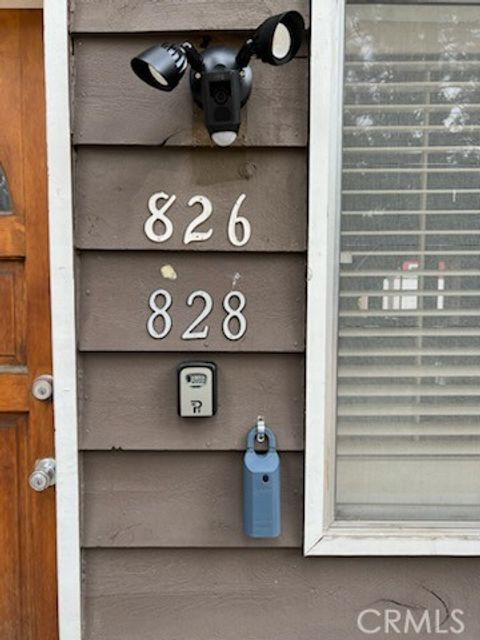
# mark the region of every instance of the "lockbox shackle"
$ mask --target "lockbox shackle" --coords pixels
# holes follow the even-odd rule
[[[257,426],[253,426],[248,433],[247,438],[247,449],[255,451],[255,442],[258,431]],[[265,435],[268,441],[268,451],[276,451],[276,439],[275,435],[271,429],[265,426]]]

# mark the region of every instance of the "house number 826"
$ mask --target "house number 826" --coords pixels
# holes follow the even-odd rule
[[[149,240],[156,243],[164,243],[172,237],[174,229],[172,220],[166,214],[176,201],[176,195],[170,196],[163,192],[156,192],[148,199],[148,208],[150,215],[144,222],[144,233]],[[186,227],[183,237],[183,243],[187,245],[193,242],[205,242],[213,236],[214,231],[212,227],[202,231],[197,229],[209,219],[213,211],[213,205],[207,197],[202,195],[194,195],[188,202],[188,207],[200,206],[200,212]],[[246,194],[241,194],[235,202],[231,210],[227,227],[227,236],[230,243],[236,247],[242,247],[249,242],[251,235],[251,225],[248,219],[240,214],[240,208],[246,198]]]
[[[166,289],[157,289],[150,294],[149,301],[149,306],[152,312],[147,321],[147,330],[150,336],[155,339],[165,339],[171,331],[173,322],[169,311],[173,303],[172,295]],[[243,312],[246,305],[245,295],[239,291],[231,291],[223,297],[223,307],[225,314],[222,324],[222,331],[226,338],[233,341],[238,340],[245,335],[247,328],[247,321]],[[205,323],[202,329],[200,327],[208,317],[213,308],[213,299],[207,291],[197,290],[189,294],[186,301],[187,306],[192,307],[197,299],[203,303],[203,309],[184,331],[181,336],[183,340],[207,339],[210,327]]]

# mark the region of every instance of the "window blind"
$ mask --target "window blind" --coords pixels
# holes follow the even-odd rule
[[[371,7],[348,6],[344,92],[342,204],[339,279],[337,443],[337,517],[341,519],[480,521],[480,43],[478,19],[468,7],[422,7],[423,20],[414,21],[416,7],[377,5]]]

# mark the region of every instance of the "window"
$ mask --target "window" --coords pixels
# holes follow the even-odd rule
[[[0,214],[10,213],[12,210],[12,204],[10,191],[8,182],[7,177],[2,166],[0,164]]]
[[[477,7],[456,5],[348,4],[343,12],[331,4],[313,14],[311,137],[310,262],[307,385],[307,463],[306,552],[314,554],[480,554],[480,138],[480,20]]]

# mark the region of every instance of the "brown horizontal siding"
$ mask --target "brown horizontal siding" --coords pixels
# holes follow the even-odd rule
[[[306,246],[306,152],[302,149],[231,149],[227,150],[207,149],[188,150],[184,149],[92,148],[79,147],[76,161],[75,218],[76,246],[80,248],[225,251],[304,251]],[[146,237],[143,228],[144,222],[149,218],[148,199],[159,191],[177,198],[167,215],[174,223],[174,233],[167,242],[156,243]],[[185,245],[183,241],[184,232],[188,225],[201,211],[200,204],[188,207],[188,203],[195,194],[209,198],[213,206],[213,214],[199,229],[214,229],[211,240]],[[230,212],[240,194],[247,195],[238,212],[249,221],[252,230],[250,241],[245,246],[237,248],[228,241],[227,230]],[[157,233],[164,232],[164,227],[158,222]]]
[[[80,386],[79,390],[80,432],[80,449],[175,450],[244,450],[246,432],[259,414],[267,416],[282,450],[301,450],[303,446],[304,386],[303,358],[302,354],[228,354],[210,353],[203,357],[216,363],[218,368],[218,412],[213,418],[197,422],[180,418],[177,413],[177,365],[186,359],[186,354],[125,354],[83,353],[79,362]]]
[[[302,471],[303,455],[296,453],[282,453],[282,517],[283,533],[278,539],[258,540],[247,538],[242,531],[242,454],[238,452],[158,452],[154,453],[114,452],[89,452],[83,454],[83,472],[84,476],[83,547],[212,547],[266,546],[297,547],[301,546],[302,516]],[[202,425],[191,425],[191,429],[200,429]]]
[[[309,6],[308,0],[248,0],[241,2],[237,0],[212,0],[208,1],[190,0],[186,2],[179,0],[164,0],[160,3],[155,0],[144,0],[141,4],[122,0],[102,0],[101,2],[89,0],[75,0],[71,4],[71,30],[82,32],[139,32],[193,30],[191,31],[220,29],[229,30],[254,29],[269,16],[286,10],[297,9],[307,18]]]
[[[75,40],[74,67],[74,141],[78,144],[125,144],[183,146],[211,144],[203,122],[203,112],[193,105],[187,77],[172,93],[160,92],[140,81],[131,71],[130,59],[148,46],[162,41],[162,35],[153,38],[136,36],[80,37]],[[242,111],[242,123],[237,144],[245,146],[304,146],[307,141],[307,91],[308,59],[298,58],[284,67],[275,67],[256,61],[252,63],[254,74],[254,86],[249,102]],[[240,39],[230,44],[241,45]]]
[[[79,342],[81,350],[132,351],[229,351],[233,352],[256,351],[289,352],[304,351],[305,264],[303,255],[289,254],[264,255],[203,254],[169,253],[160,257],[150,252],[87,252],[82,254],[80,261],[79,313]],[[173,302],[170,312],[173,318],[173,326],[169,335],[163,339],[154,339],[147,333],[146,324],[151,313],[148,304],[150,294],[161,287],[172,294]],[[233,290],[240,291],[246,296],[247,332],[239,341],[228,340],[221,331],[225,313],[222,304],[225,294]],[[210,334],[206,340],[182,340],[181,335],[199,314],[203,306],[200,302],[193,307],[188,307],[185,302],[190,293],[200,289],[206,290],[213,297],[214,307],[206,322],[210,327]],[[163,278],[161,272],[162,265],[168,265],[175,270],[176,280]]]
[[[85,553],[85,640],[209,640],[356,640],[365,636],[357,627],[357,616],[365,609],[404,611],[409,607],[417,622],[426,610],[434,627],[436,615],[442,623],[440,637],[454,637],[443,633],[450,625],[455,626],[449,612],[456,607],[465,610],[466,639],[480,637],[480,619],[477,613],[480,584],[480,560],[468,558],[389,558],[302,558],[299,550],[275,549],[148,549],[125,552],[121,550],[90,550]],[[382,617],[372,614],[363,620],[369,629],[382,623]],[[407,636],[427,640],[433,637],[424,627],[422,633],[414,633],[411,627]],[[370,637],[387,638],[391,636],[380,633]]]
[[[75,245],[79,251],[77,265],[79,360],[79,445],[82,452],[82,541],[84,569],[84,640],[213,640],[292,639],[293,619],[301,620],[300,631],[307,640],[316,636],[317,618],[308,615],[316,605],[318,571],[305,575],[302,560],[305,278],[307,171],[308,43],[292,63],[279,69],[253,61],[254,83],[236,145],[222,151],[211,146],[201,111],[192,103],[187,75],[173,93],[161,93],[143,84],[130,70],[130,59],[143,49],[160,42],[192,40],[199,48],[220,43],[239,48],[249,31],[274,12],[297,8],[308,18],[305,0],[254,2],[134,2],[76,0],[71,4],[73,135],[75,150]],[[242,459],[246,433],[261,413],[277,435],[282,463],[282,534],[279,539],[253,540],[242,532]],[[215,417],[197,422],[178,418],[176,366],[184,360],[209,359],[218,365],[218,411]],[[157,244],[146,238],[143,229],[151,194],[162,191],[177,198],[168,215],[175,225],[172,239]],[[171,292],[173,328],[167,339],[155,340],[147,334],[148,296],[160,287]],[[228,341],[222,333],[223,297],[233,289],[246,295],[247,334],[238,341]],[[211,328],[207,340],[181,340],[181,334],[198,315],[203,305],[186,306],[187,295],[200,288],[213,296],[214,308],[205,323]],[[208,196],[214,208],[211,217],[198,230],[214,229],[213,237],[204,243],[183,244],[185,228],[200,212],[199,205],[187,206],[194,195]],[[236,249],[227,238],[230,210],[242,192],[247,196],[239,212],[251,223],[252,235],[248,245]],[[241,621],[266,589],[274,587],[275,601],[262,595],[260,607],[276,620],[257,634]],[[164,278],[166,265],[177,279]]]

